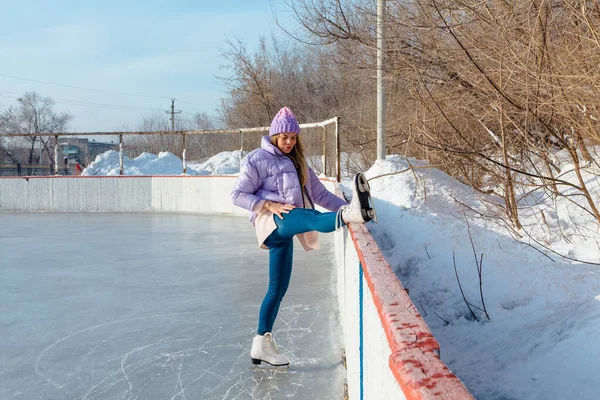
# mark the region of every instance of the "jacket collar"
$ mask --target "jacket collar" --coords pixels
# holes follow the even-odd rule
[[[271,142],[270,136],[266,135],[262,137],[261,142],[261,148],[265,150],[271,154],[278,156],[284,156],[284,153],[280,150],[274,145]]]

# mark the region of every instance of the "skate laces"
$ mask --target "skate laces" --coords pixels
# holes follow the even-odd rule
[[[343,225],[342,216],[342,212],[349,207],[351,207],[348,205],[343,205],[337,210],[335,222],[335,231],[339,230]]]
[[[264,336],[267,342],[267,345],[270,350],[275,354],[279,354],[278,349],[277,347],[274,339],[270,333],[266,333]]]

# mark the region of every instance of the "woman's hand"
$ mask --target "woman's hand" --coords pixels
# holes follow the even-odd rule
[[[290,211],[295,208],[295,206],[290,204],[286,204],[268,201],[265,201],[263,208],[266,209],[276,215],[280,218],[283,219],[282,213],[286,214]]]

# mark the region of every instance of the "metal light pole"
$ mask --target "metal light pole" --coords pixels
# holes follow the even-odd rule
[[[175,114],[178,114],[182,112],[183,111],[179,110],[175,111],[174,104],[174,103],[176,99],[172,98],[171,100],[172,100],[171,110],[166,110],[165,113],[171,115],[170,120],[171,118],[171,132],[174,133],[175,131]]]
[[[384,74],[384,53],[385,31],[385,20],[386,0],[378,0],[377,11],[377,160],[385,160],[386,156],[386,143],[385,122],[386,102],[385,104]]]

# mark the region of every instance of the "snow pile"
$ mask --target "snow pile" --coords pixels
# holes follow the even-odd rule
[[[158,156],[150,153],[144,153],[132,160],[129,167],[130,171],[127,175],[180,175],[183,170],[183,165],[181,160],[173,154],[169,152],[160,152]]]
[[[119,175],[119,153],[113,150],[111,150],[104,153],[98,155],[92,163],[82,171],[82,175],[87,176],[98,176],[107,175],[112,176]],[[126,157],[124,157],[124,164],[130,160]]]
[[[192,162],[188,163],[188,167],[193,169],[201,175],[225,175],[238,174],[240,169],[240,160],[248,153],[238,150],[230,152],[221,152],[202,163],[194,163]]]
[[[145,152],[133,159],[123,156],[123,175],[182,175],[183,169],[183,165],[182,160],[175,155],[169,152],[161,152],[158,156],[151,153]],[[187,175],[223,175],[239,173],[240,150],[231,152],[222,152],[212,157],[203,163],[188,163],[187,170]],[[113,150],[111,150],[97,156],[95,160],[88,167],[83,170],[82,175],[95,176],[119,176],[119,153]]]
[[[408,168],[408,162],[399,156],[389,156],[385,162],[378,162],[366,173],[371,185],[380,222],[369,227],[392,267],[440,343],[442,359],[478,399],[556,399],[563,398],[594,399],[600,383],[600,369],[597,365],[600,353],[600,267],[592,265],[572,262],[542,248],[533,249],[525,232],[521,238],[514,237],[496,220],[480,218],[480,213],[488,212],[471,189],[457,182],[439,170],[426,168],[426,163],[410,160],[415,169],[400,173]],[[535,208],[519,210],[524,229],[540,235],[548,248],[594,262],[600,262],[598,225],[588,213],[564,199],[554,200],[546,194],[536,193]],[[521,205],[533,204],[532,193],[521,198]],[[544,232],[549,227],[562,226],[563,234]],[[539,220],[540,210],[546,210],[548,226]],[[598,199],[598,186],[593,183],[594,198]],[[563,165],[563,171],[568,172],[569,165]],[[481,287],[477,264],[481,269]],[[463,299],[461,288],[469,305]],[[586,179],[594,179],[591,173]],[[569,179],[567,172],[562,178]]]
[[[520,214],[524,217],[523,231],[526,236],[536,240],[538,247],[548,246],[566,257],[593,262],[599,262],[600,252],[598,237],[598,224],[592,214],[590,205],[579,189],[580,183],[571,160],[566,151],[561,151],[553,155],[555,166],[560,169],[556,175],[560,181],[557,185],[563,196],[553,196],[539,189],[526,193],[520,193],[521,197],[519,203],[521,207]],[[600,205],[600,181],[598,177],[600,172],[594,164],[585,166],[581,171],[582,179],[597,207]]]

